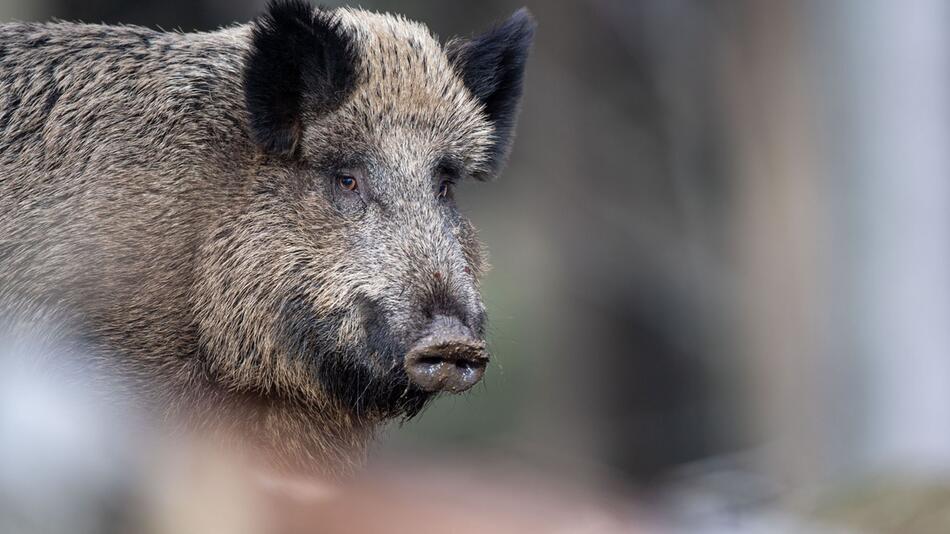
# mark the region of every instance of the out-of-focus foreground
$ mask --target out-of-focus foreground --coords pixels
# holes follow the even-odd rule
[[[936,532],[950,530],[950,26],[950,4],[938,0],[870,1],[525,0],[540,22],[515,149],[507,172],[497,184],[465,184],[458,196],[491,248],[494,269],[485,282],[494,362],[481,386],[466,396],[441,399],[426,412],[385,435],[355,489],[308,488],[278,501],[276,515],[288,531],[327,531],[337,521],[364,531],[499,531],[545,531],[826,532]],[[230,488],[228,476],[245,476],[230,464],[207,478],[218,485],[185,484],[194,471],[168,469],[175,489],[148,493],[167,479],[148,476],[149,465],[123,418],[81,426],[40,388],[16,389],[4,386],[0,426],[0,528],[5,532],[100,532],[122,523],[127,500],[165,503],[158,532],[252,531],[260,518],[242,503],[265,500]],[[0,0],[0,20],[83,20],[200,30],[251,19],[263,6],[259,0],[40,1]],[[472,33],[521,6],[515,1],[362,0],[362,7],[400,13],[425,22],[442,36]],[[82,516],[73,507],[99,512],[88,527],[60,517]],[[175,465],[173,457],[150,467]]]

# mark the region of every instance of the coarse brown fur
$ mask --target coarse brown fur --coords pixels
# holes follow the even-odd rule
[[[65,24],[0,24],[0,311],[17,332],[71,343],[90,362],[121,378],[135,397],[170,418],[236,422],[250,445],[261,445],[285,465],[341,473],[360,461],[375,428],[386,419],[416,413],[430,397],[408,383],[398,362],[433,314],[455,314],[479,336],[484,336],[484,310],[477,290],[484,256],[473,230],[433,179],[447,172],[483,179],[497,173],[511,143],[501,119],[492,115],[491,101],[465,76],[469,65],[504,65],[506,46],[465,56],[465,40],[450,45],[449,52],[422,26],[397,17],[354,10],[316,11],[298,2],[282,2],[254,23],[207,33],[165,33],[138,27]],[[267,39],[279,41],[303,24],[299,42],[323,44],[325,53],[300,68],[298,100],[284,98],[295,86],[268,94],[283,81],[254,78],[274,65],[268,52],[292,64],[308,50],[270,50]],[[519,78],[507,104],[516,113],[523,62],[534,23],[522,13],[509,70]],[[342,171],[360,176],[358,196],[336,186]],[[271,110],[287,100],[298,107]]]

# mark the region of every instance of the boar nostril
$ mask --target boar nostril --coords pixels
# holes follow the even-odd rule
[[[489,359],[482,345],[449,342],[414,349],[406,356],[405,369],[411,381],[423,390],[432,392],[445,391],[460,393],[472,387],[482,378]]]
[[[434,392],[445,391],[460,393],[470,388],[482,378],[489,359],[484,342],[475,338],[467,328],[457,319],[445,316],[436,316],[430,324],[427,335],[420,340],[408,353],[405,358],[404,367],[409,379],[417,386],[426,391]]]

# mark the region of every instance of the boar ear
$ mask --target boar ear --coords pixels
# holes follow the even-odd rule
[[[482,104],[495,129],[495,135],[490,164],[490,173],[495,175],[499,171],[509,153],[522,95],[525,65],[533,40],[537,24],[528,9],[522,8],[506,21],[483,34],[471,39],[456,39],[446,44],[446,54],[470,91]]]
[[[346,35],[334,13],[315,9],[302,0],[271,0],[265,13],[254,22],[251,46],[244,72],[244,97],[250,120],[250,131],[255,142],[267,153],[288,155],[294,153],[303,131],[303,114],[309,111],[324,113],[336,109],[351,92],[356,83],[356,66],[357,58],[351,38]]]

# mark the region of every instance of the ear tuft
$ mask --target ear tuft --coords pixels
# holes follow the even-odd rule
[[[453,40],[446,45],[446,53],[467,87],[478,100],[482,102],[489,119],[495,127],[495,143],[491,154],[490,173],[497,175],[509,154],[521,101],[526,60],[529,54],[537,26],[535,19],[526,8],[522,8],[507,20],[483,34],[471,39]]]
[[[267,153],[285,155],[294,154],[303,132],[303,113],[308,112],[329,113],[341,105],[357,83],[357,55],[351,39],[343,30],[338,19],[332,12],[317,10],[302,0],[271,0],[266,11],[254,24],[251,49],[246,61],[244,76],[245,103],[249,114],[252,138]]]

